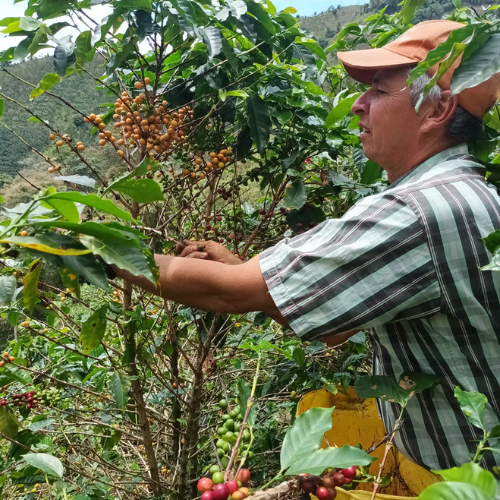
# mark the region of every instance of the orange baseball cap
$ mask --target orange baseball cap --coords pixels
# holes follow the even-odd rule
[[[359,82],[370,85],[377,70],[384,68],[401,68],[414,66],[420,61],[424,60],[429,52],[447,39],[451,31],[465,27],[461,23],[445,20],[433,20],[420,23],[411,28],[402,35],[382,48],[378,48],[345,52],[338,52],[337,56],[349,74]],[[500,91],[500,75],[496,74],[488,80],[477,86],[464,90],[458,94],[458,101],[461,106],[478,119],[482,119],[498,99]],[[437,83],[445,90],[449,90],[453,73],[460,63],[459,57]],[[429,69],[429,74],[434,75],[438,68],[438,63]]]

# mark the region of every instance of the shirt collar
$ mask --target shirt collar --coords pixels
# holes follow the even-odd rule
[[[448,148],[440,152],[416,166],[388,186],[389,189],[407,182],[417,175],[421,175],[430,170],[431,168],[453,156],[460,155],[464,155],[468,154],[468,145],[465,143]]]

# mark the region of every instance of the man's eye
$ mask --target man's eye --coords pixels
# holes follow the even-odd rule
[[[384,90],[376,89],[376,93],[379,94],[384,94],[387,92],[382,91]]]

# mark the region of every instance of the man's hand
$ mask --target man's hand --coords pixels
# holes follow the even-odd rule
[[[243,263],[239,258],[222,245],[213,241],[195,241],[185,240],[177,245],[177,252],[180,253],[180,257],[193,258],[197,259],[210,260],[228,265],[238,265]]]
[[[349,340],[350,337],[359,332],[359,329],[349,331],[340,333],[333,335],[322,337],[321,340],[329,346],[331,347],[339,345]]]

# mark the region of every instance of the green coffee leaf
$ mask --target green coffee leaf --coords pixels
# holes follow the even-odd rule
[[[82,344],[83,351],[87,354],[100,345],[105,333],[107,320],[106,315],[108,307],[107,304],[105,304],[92,313],[89,317],[82,325],[80,336],[80,341]]]
[[[79,222],[79,213],[77,208],[74,202],[62,199],[49,197],[41,200],[41,205],[46,208],[52,208],[55,210],[63,217],[67,220],[75,223]]]
[[[125,245],[125,241],[121,241],[110,239],[104,241],[91,236],[81,235],[81,242],[95,254],[100,255],[107,264],[114,264],[119,268],[127,271],[136,276],[143,275],[152,282],[155,283],[157,280],[151,269],[149,260],[140,248],[132,246]],[[154,273],[157,274],[156,268]]]
[[[53,204],[55,200],[65,200],[80,203],[86,206],[94,208],[101,211],[115,216],[118,218],[134,223],[136,222],[129,213],[116,206],[112,201],[100,198],[100,197],[93,194],[85,194],[74,191],[72,192],[68,192],[54,193],[43,199],[48,203]]]
[[[240,413],[244,416],[247,409],[247,405],[251,394],[251,385],[247,383],[240,379],[238,381],[238,404],[240,407]],[[249,413],[248,422],[249,426],[254,426],[257,414],[257,406],[254,401],[251,409]]]
[[[36,432],[57,422],[56,421],[56,420],[52,418],[47,418],[49,419],[38,420],[33,422],[29,425],[29,429],[33,432]]]
[[[407,86],[411,85],[417,78],[426,73],[433,66],[443,59],[451,51],[454,44],[461,42],[468,38],[473,33],[477,26],[476,24],[470,24],[456,30],[452,30],[447,40],[431,51],[428,54],[426,58],[418,63],[416,67],[412,70],[409,78],[406,83]]]
[[[270,136],[271,122],[268,111],[268,107],[265,101],[256,93],[252,93],[246,100],[246,106],[248,118],[248,124],[250,128],[251,137],[256,144],[260,154],[264,154],[264,149],[268,144]]]
[[[376,458],[369,455],[364,451],[348,445],[345,445],[339,448],[331,447],[324,449],[318,449],[311,453],[305,454],[301,454],[291,465],[287,472],[288,475],[295,475],[303,473],[307,473],[316,475],[320,475],[326,468],[336,468],[340,469],[349,467],[353,465],[364,466],[370,465]]]
[[[400,376],[398,384],[392,377],[386,376],[367,376],[357,377],[355,384],[356,391],[361,398],[380,398],[380,399],[405,406],[410,398],[421,391],[432,388],[440,381],[439,377],[431,374],[427,374],[410,372],[405,372]]]
[[[157,182],[152,179],[124,179],[116,182],[109,186],[109,189],[120,192],[131,198],[135,201],[141,203],[150,203],[156,201],[163,201],[164,199],[161,186]]]
[[[17,284],[16,278],[13,276],[0,276],[0,306],[5,306],[11,303],[14,296],[16,290]]]
[[[20,18],[19,23],[19,27],[24,31],[34,31],[38,29],[41,25],[42,24],[39,20],[32,17],[25,16]]]
[[[350,111],[353,105],[356,100],[362,93],[358,92],[348,96],[340,101],[331,111],[328,115],[325,121],[325,128],[333,128],[337,122],[346,116]]]
[[[304,205],[307,200],[307,195],[306,188],[304,184],[301,180],[296,180],[291,185],[287,186],[283,200],[287,208],[294,209],[300,209]]]
[[[200,29],[203,36],[204,41],[208,49],[208,53],[211,60],[220,53],[222,49],[222,45],[223,37],[221,31],[217,28],[212,26],[208,26]]]
[[[87,59],[87,55],[92,49],[91,41],[92,37],[91,30],[80,33],[75,42],[75,49],[76,67],[83,67]]]
[[[43,242],[39,238],[33,237],[15,237],[13,236],[0,240],[0,243],[7,243],[35,250],[46,253],[57,255],[83,255],[87,254],[91,252],[91,250],[64,249],[60,247],[56,246],[50,246]]]
[[[96,180],[87,176],[75,175],[70,176],[60,176],[54,177],[54,181],[62,181],[87,187],[95,188]]]
[[[299,347],[295,347],[293,351],[293,358],[296,363],[300,366],[304,366],[305,362],[305,354],[303,349]]]
[[[495,425],[491,431],[489,431],[489,439],[495,439],[500,438],[500,425]]]
[[[111,392],[114,399],[118,407],[125,412],[127,403],[129,389],[130,391],[131,383],[129,377],[124,373],[115,371],[112,376],[111,381]]]
[[[276,35],[276,29],[273,23],[272,19],[259,3],[255,2],[247,2],[247,8],[250,13],[262,24],[271,35]]]
[[[500,271],[500,230],[498,230],[490,234],[486,237],[483,240],[487,249],[492,255],[490,263],[485,266],[481,268],[481,270]]]
[[[133,171],[130,176],[138,176],[145,175],[152,172],[155,172],[161,168],[162,164],[157,161],[151,159],[146,156],[141,162]]]
[[[71,291],[76,297],[80,298],[80,286],[78,273],[70,266],[59,266],[58,271],[65,287]]]
[[[426,1],[424,0],[403,0],[403,6],[400,12],[400,15],[404,20],[407,25],[411,21],[416,9]]]
[[[417,498],[417,500],[494,500],[496,497],[486,495],[482,490],[473,485],[469,485],[464,483],[447,481],[448,482],[443,482],[435,483],[427,487]]]
[[[2,373],[3,377],[4,375],[8,381],[16,381],[24,385],[29,385],[33,383],[32,377],[31,377],[30,373],[23,369],[13,365],[9,363],[4,366]],[[19,362],[19,360],[16,361]]]
[[[64,283],[67,288],[73,288],[78,297],[80,285],[79,287],[78,275],[82,275],[86,279],[92,284],[106,290],[110,287],[102,265],[98,262],[94,256],[89,254],[75,256],[71,255],[60,255],[63,265],[59,265],[59,271]],[[75,241],[69,236],[55,232],[53,233],[45,233],[43,240],[62,247],[71,246],[76,249],[86,249],[81,243]]]
[[[64,468],[61,462],[58,458],[48,454],[44,453],[33,453],[31,454],[23,455],[23,459],[29,464],[47,474],[62,477],[64,473]]]
[[[130,231],[116,229],[119,224],[89,222],[78,224],[61,221],[45,221],[34,224],[40,227],[55,227],[70,230],[80,235],[80,242],[90,250],[87,251],[101,256],[107,264],[115,264],[120,268],[128,271],[135,276],[143,275],[154,283],[158,280],[158,269],[151,250],[147,247]],[[72,267],[78,270],[73,262]]]
[[[467,59],[462,62],[453,74],[450,89],[453,96],[468,88],[474,87],[482,83],[500,71],[500,34],[497,33],[492,35],[485,43],[479,45],[474,53]]]
[[[324,433],[331,429],[332,425],[331,414],[335,408],[312,408],[297,418],[292,427],[286,434],[283,444],[280,457],[281,469],[284,470],[294,464],[300,456],[310,456],[312,452],[319,449],[322,443]]]
[[[0,406],[0,434],[12,439],[16,439],[18,432],[19,423],[14,413],[10,410],[8,406]]]
[[[483,430],[484,430],[484,416],[485,406],[487,402],[487,398],[482,394],[475,392],[470,392],[462,391],[459,387],[455,387],[455,396],[459,403],[462,411],[471,424]]]
[[[35,88],[31,91],[30,100],[32,100],[38,97],[44,93],[49,90],[61,81],[61,77],[55,73],[50,73],[45,75]]]
[[[460,467],[456,467],[451,469],[446,470],[432,471],[436,474],[440,475],[445,481],[465,483],[465,484],[473,486],[479,489],[490,498],[494,498],[497,490],[497,483],[494,475],[490,472],[483,469],[476,463],[466,463]]]
[[[382,174],[382,168],[377,164],[371,160],[368,160],[362,169],[360,181],[364,184],[371,184],[381,178]]]
[[[36,303],[39,302],[38,295],[38,284],[40,276],[41,270],[41,259],[37,259],[31,263],[29,267],[29,273],[23,277],[23,281],[24,287],[22,292],[24,304],[27,310],[31,311]]]

